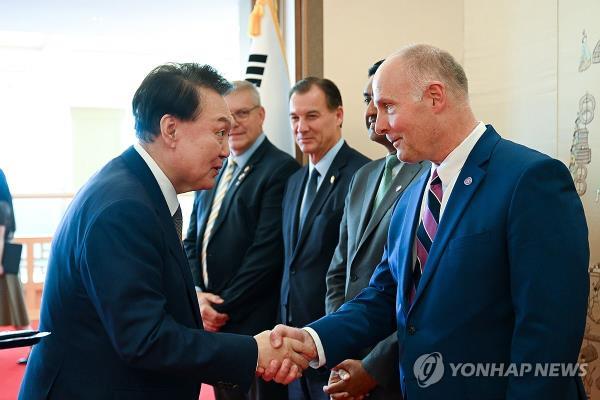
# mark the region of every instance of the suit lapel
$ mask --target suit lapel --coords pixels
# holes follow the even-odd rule
[[[211,236],[212,238],[225,220],[232,202],[239,188],[243,185],[247,178],[255,169],[262,159],[268,148],[270,143],[266,138],[263,142],[252,155],[246,164],[233,178],[223,200],[219,213],[212,230]],[[211,203],[214,195],[211,198]]]
[[[299,236],[298,242],[295,250],[301,247],[316,216],[319,212],[330,195],[332,191],[339,181],[340,174],[347,161],[346,156],[346,149],[349,147],[344,142],[344,144],[336,156],[332,164],[321,182],[315,198],[307,214],[306,218]]]
[[[288,188],[289,193],[287,197],[293,202],[290,204],[293,208],[292,212],[290,213],[291,221],[286,221],[291,227],[291,239],[292,249],[294,252],[298,241],[298,237],[299,217],[303,190],[308,177],[308,165],[301,168],[302,173],[301,173],[293,177],[294,181],[290,181]]]
[[[145,188],[154,206],[160,221],[165,231],[165,239],[170,251],[174,256],[177,261],[177,264],[184,278],[189,302],[196,324],[201,327],[201,322],[198,305],[190,269],[177,233],[167,204],[163,194],[154,176],[145,162],[133,147],[131,147],[123,153],[122,157],[126,164],[140,180]]]
[[[200,216],[197,222],[197,238],[196,243],[198,254],[200,254],[203,240],[203,236],[213,200],[216,193],[216,188],[225,168],[220,169],[220,174],[217,178],[215,182],[215,186],[211,189],[207,191],[200,191],[199,196],[197,208],[199,210],[203,210],[205,211],[196,214]]]
[[[420,219],[420,212],[423,191],[425,189],[429,174],[423,173],[414,186],[411,187],[407,193],[409,197],[407,203],[407,208],[401,226],[397,228],[400,229],[400,240],[397,244],[399,248],[398,254],[403,255],[403,259],[397,261],[400,269],[398,275],[399,280],[398,285],[402,290],[402,309],[405,315],[409,313],[406,305],[409,305],[409,296],[413,281],[412,273],[413,269],[413,254],[415,233]],[[394,226],[389,229],[396,229]]]
[[[416,304],[420,296],[426,288],[433,275],[438,267],[440,258],[446,247],[450,238],[473,196],[485,178],[486,172],[481,166],[489,160],[493,149],[501,137],[490,126],[479,140],[469,155],[457,179],[447,203],[443,214],[427,260],[426,268],[421,279],[413,304]]]
[[[384,216],[395,203],[398,198],[406,189],[415,177],[423,168],[423,163],[417,164],[404,164],[394,179],[390,190],[386,194],[382,200],[380,206],[375,210],[359,243],[359,247],[363,245],[368,237],[375,229],[379,224]]]
[[[370,171],[367,178],[367,182],[364,188],[364,192],[363,200],[357,233],[355,237],[361,241],[364,236],[363,233],[367,227],[373,214],[372,211],[373,203],[375,199],[385,166],[385,158],[379,160],[378,165]],[[359,243],[355,243],[356,247],[354,248],[358,249]],[[363,188],[358,188],[362,193]]]

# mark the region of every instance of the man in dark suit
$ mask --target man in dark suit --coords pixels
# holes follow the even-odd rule
[[[287,183],[283,201],[283,231],[285,258],[285,267],[281,290],[281,321],[296,326],[301,326],[320,317],[325,314],[325,275],[338,240],[339,226],[343,212],[344,202],[354,172],[367,162],[368,158],[348,146],[342,138],[343,107],[340,92],[334,83],[327,79],[309,77],[298,82],[290,91],[290,118],[296,141],[303,153],[308,156],[309,164],[291,176]],[[328,399],[321,389],[328,381],[329,371],[323,369],[306,371],[302,378],[289,386],[290,399]]]
[[[375,124],[377,113],[372,97],[372,77],[383,60],[374,64],[368,71],[368,80],[363,94],[366,105],[365,118],[369,139],[385,147],[388,153],[386,157],[369,162],[357,171],[351,183],[340,228],[339,241],[326,276],[327,289],[326,302],[326,310],[328,314],[334,312],[345,302],[355,297],[364,287],[368,286],[371,275],[381,259],[388,234],[389,223],[394,204],[413,180],[429,169],[429,163],[425,162],[413,164],[404,163],[397,159],[396,150],[386,136],[375,133]],[[333,368],[325,392],[332,395],[344,393],[356,397],[369,394],[371,400],[401,399],[400,387],[398,383],[398,347],[397,336],[395,332],[374,347],[367,348],[359,354],[363,359],[346,359]]]
[[[198,399],[200,382],[249,388],[257,368],[261,371],[270,360],[288,356],[303,366],[303,357],[294,355],[291,348],[277,355],[269,349],[267,332],[254,337],[203,331],[189,266],[181,244],[181,212],[176,194],[194,190],[211,188],[227,154],[227,135],[231,127],[230,113],[222,96],[230,89],[230,84],[211,67],[194,64],[170,64],[157,67],[144,80],[136,92],[132,103],[138,142],[105,166],[84,185],[73,200],[54,236],[42,300],[40,330],[53,333],[33,348],[21,388],[19,399]]]
[[[230,156],[213,189],[197,192],[187,234],[184,245],[196,287],[203,322],[205,330],[255,335],[275,325],[279,298],[273,295],[280,287],[283,268],[282,212],[281,207],[284,186],[289,176],[300,167],[292,157],[275,147],[266,137],[262,127],[265,116],[258,91],[254,85],[246,81],[235,81],[233,90],[224,97],[233,117],[233,124],[229,139]],[[216,399],[243,399],[247,398],[282,399],[287,391],[286,387],[257,379],[251,394],[232,388],[215,388]]]
[[[563,163],[533,150],[501,138],[492,126],[477,121],[469,105],[467,79],[463,69],[448,52],[426,45],[413,45],[386,59],[374,77],[374,96],[378,111],[376,130],[392,141],[401,159],[407,162],[431,160],[432,170],[407,189],[394,210],[384,255],[367,288],[336,312],[300,330],[279,326],[272,337],[275,346],[281,334],[293,335],[317,346],[320,364],[335,365],[365,343],[372,344],[398,329],[400,378],[407,399],[513,399],[584,400],[586,396],[576,363],[585,327],[589,280],[587,271],[589,260],[588,232],[582,205],[568,170]]]

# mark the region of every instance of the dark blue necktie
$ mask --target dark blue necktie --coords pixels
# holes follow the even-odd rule
[[[309,210],[316,196],[317,190],[317,185],[319,174],[316,168],[314,168],[308,181],[306,189],[306,193],[302,207],[300,217],[299,232],[301,232],[304,223]]]

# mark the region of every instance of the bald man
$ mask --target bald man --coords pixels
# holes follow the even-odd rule
[[[586,399],[577,362],[585,325],[588,293],[588,233],[583,208],[567,169],[562,162],[502,138],[491,125],[485,125],[475,117],[469,104],[467,79],[463,69],[449,53],[429,45],[413,45],[387,58],[374,77],[374,96],[378,114],[375,131],[386,134],[403,162],[431,161],[432,169],[404,193],[393,212],[386,248],[368,288],[332,314],[299,330],[281,326],[270,336],[275,346],[282,335],[299,337],[319,351],[318,365],[334,366],[366,344],[370,346],[398,329],[400,381],[406,399]]]

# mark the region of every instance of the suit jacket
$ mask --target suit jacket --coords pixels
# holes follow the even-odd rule
[[[326,290],[325,277],[333,253],[338,242],[339,228],[343,212],[344,202],[352,177],[358,168],[370,160],[344,143],[334,159],[318,190],[315,198],[306,216],[302,231],[298,235],[299,213],[306,182],[308,178],[308,165],[293,174],[287,182],[283,200],[283,230],[285,265],[281,289],[281,304],[280,311],[281,321],[297,326],[303,326],[325,314],[325,294]]]
[[[273,327],[276,321],[279,299],[278,295],[283,267],[282,211],[281,205],[285,183],[291,174],[300,168],[298,163],[289,155],[278,149],[265,138],[264,142],[256,149],[245,166],[240,166],[242,171],[232,183],[224,198],[212,231],[207,250],[207,261],[209,280],[208,288],[204,286],[200,256],[205,228],[216,189],[197,192],[187,235],[184,244],[195,284],[205,291],[219,295],[225,302],[213,306],[217,311],[227,313],[230,318],[221,331],[253,335]]]
[[[585,325],[588,291],[588,233],[582,205],[567,169],[562,162],[501,138],[490,125],[464,163],[443,215],[412,305],[408,302],[413,264],[413,247],[422,195],[428,179],[427,174],[406,191],[395,208],[384,255],[368,287],[354,300],[341,307],[339,311],[311,325],[317,332],[323,343],[328,364],[335,365],[359,343],[373,343],[398,328],[400,369],[404,391],[408,399],[554,399],[558,400],[585,399],[580,377],[536,377],[533,371],[521,377],[453,374],[449,363],[492,363],[496,365],[548,363],[576,363]]]
[[[12,198],[6,178],[1,168],[0,170],[0,202],[5,202],[4,206],[0,205],[0,224],[5,225],[6,228],[4,236],[5,240],[11,239],[16,228],[15,220],[14,216]]]
[[[23,399],[125,399],[198,399],[200,383],[236,382],[246,389],[253,379],[258,354],[254,338],[228,334],[216,334],[203,331],[190,271],[165,199],[148,166],[132,147],[110,162],[86,183],[73,200],[54,236],[45,284],[41,310],[40,330],[53,332],[32,349],[19,397]]]
[[[373,210],[373,205],[384,170],[386,158],[382,158],[368,163],[359,169],[353,177],[347,197],[339,234],[339,241],[326,276],[327,289],[326,302],[326,310],[328,314],[337,310],[343,303],[352,299],[367,286],[375,268],[381,259],[388,234],[388,230],[394,204],[412,182],[422,174],[429,171],[430,163],[424,162],[417,164],[403,164],[377,209]],[[373,399],[383,399],[400,398],[398,375],[398,348],[397,335],[394,333],[374,347],[369,347],[361,354],[363,366],[380,384],[369,396]]]

